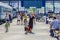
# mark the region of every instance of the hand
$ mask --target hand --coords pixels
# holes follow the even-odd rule
[[[60,33],[58,33],[58,36],[60,36]]]

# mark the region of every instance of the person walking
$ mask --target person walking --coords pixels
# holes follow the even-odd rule
[[[34,33],[32,32],[33,26],[34,19],[34,15],[33,12],[30,16],[29,21],[30,31],[31,29],[30,33]]]
[[[27,14],[25,12],[24,17],[24,21],[25,29],[24,27],[25,31],[25,34],[28,34],[28,27],[27,29],[28,25],[27,18]]]

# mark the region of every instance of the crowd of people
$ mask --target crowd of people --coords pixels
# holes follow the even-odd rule
[[[19,11],[17,14],[17,18],[16,16],[17,20],[17,25],[21,25],[20,24],[25,26],[24,31],[25,29],[25,34],[32,33],[34,32],[32,32],[33,28],[33,24],[35,23],[35,18],[34,13],[31,13],[29,17],[29,20],[27,20],[28,18],[27,13],[23,13],[25,14],[23,16]],[[53,17],[53,21],[50,22],[50,34],[53,38],[54,34],[54,30],[59,30],[60,28],[60,17]],[[7,14],[6,12],[5,22],[6,20],[5,29],[6,27],[6,32],[8,32],[8,29],[10,25],[11,22],[12,24],[12,18],[11,14]]]
[[[34,33],[32,31],[33,27],[33,23],[35,23],[35,18],[34,13],[31,13],[29,19],[30,20],[27,20],[28,18],[27,14],[25,12],[24,15],[19,12],[18,11],[17,15],[16,19],[17,17],[17,25],[21,25],[20,24],[25,26],[24,30],[25,28],[25,34],[32,33]],[[10,25],[11,22],[12,24],[12,18],[11,14],[6,13],[5,22],[6,22],[5,26],[6,30],[7,33],[8,31],[8,29]]]
[[[60,31],[59,33],[60,27],[60,17],[53,17],[53,21],[50,22],[50,36],[55,37],[56,37],[54,34],[55,31],[58,31],[58,34],[56,35],[59,35]],[[58,36],[57,37],[58,40]]]

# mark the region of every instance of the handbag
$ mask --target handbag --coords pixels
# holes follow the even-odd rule
[[[25,31],[30,31],[30,27],[29,24],[26,28],[25,26]]]

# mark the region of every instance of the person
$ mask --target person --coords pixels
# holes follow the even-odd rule
[[[27,14],[25,12],[24,19],[24,25],[28,24],[27,23]]]
[[[28,28],[29,30],[28,25],[27,19],[27,15],[25,12],[24,19],[25,30],[25,34],[28,34]]]
[[[23,24],[23,14],[21,14],[21,24]]]
[[[10,13],[9,16],[10,23],[12,23],[12,17]]]
[[[57,40],[60,40],[59,36],[60,38],[60,16],[56,17],[58,18],[59,24],[58,36],[57,37],[56,36]]]
[[[5,19],[6,25],[5,23],[6,32],[8,32],[8,26],[10,26],[9,17],[10,16],[6,13]]]
[[[34,33],[32,32],[33,26],[34,16],[33,12],[30,16],[29,21],[29,25],[31,29],[30,33]]]
[[[5,27],[6,31],[4,32],[8,32],[9,23],[7,22],[6,21]]]
[[[33,24],[37,25],[36,24],[36,19],[34,13],[33,15],[34,19],[33,20]]]
[[[59,22],[57,18],[55,17],[53,17],[53,20],[50,24],[50,36],[54,37],[54,32],[55,30],[59,30]]]
[[[10,17],[9,19],[9,14],[6,13],[5,20],[6,24],[7,22],[10,27],[10,19],[9,21]]]
[[[20,15],[18,12],[17,17],[17,24],[21,24],[20,23]],[[19,23],[18,23],[18,22],[19,22]]]
[[[9,16],[6,12],[5,21],[5,22],[9,22]]]

